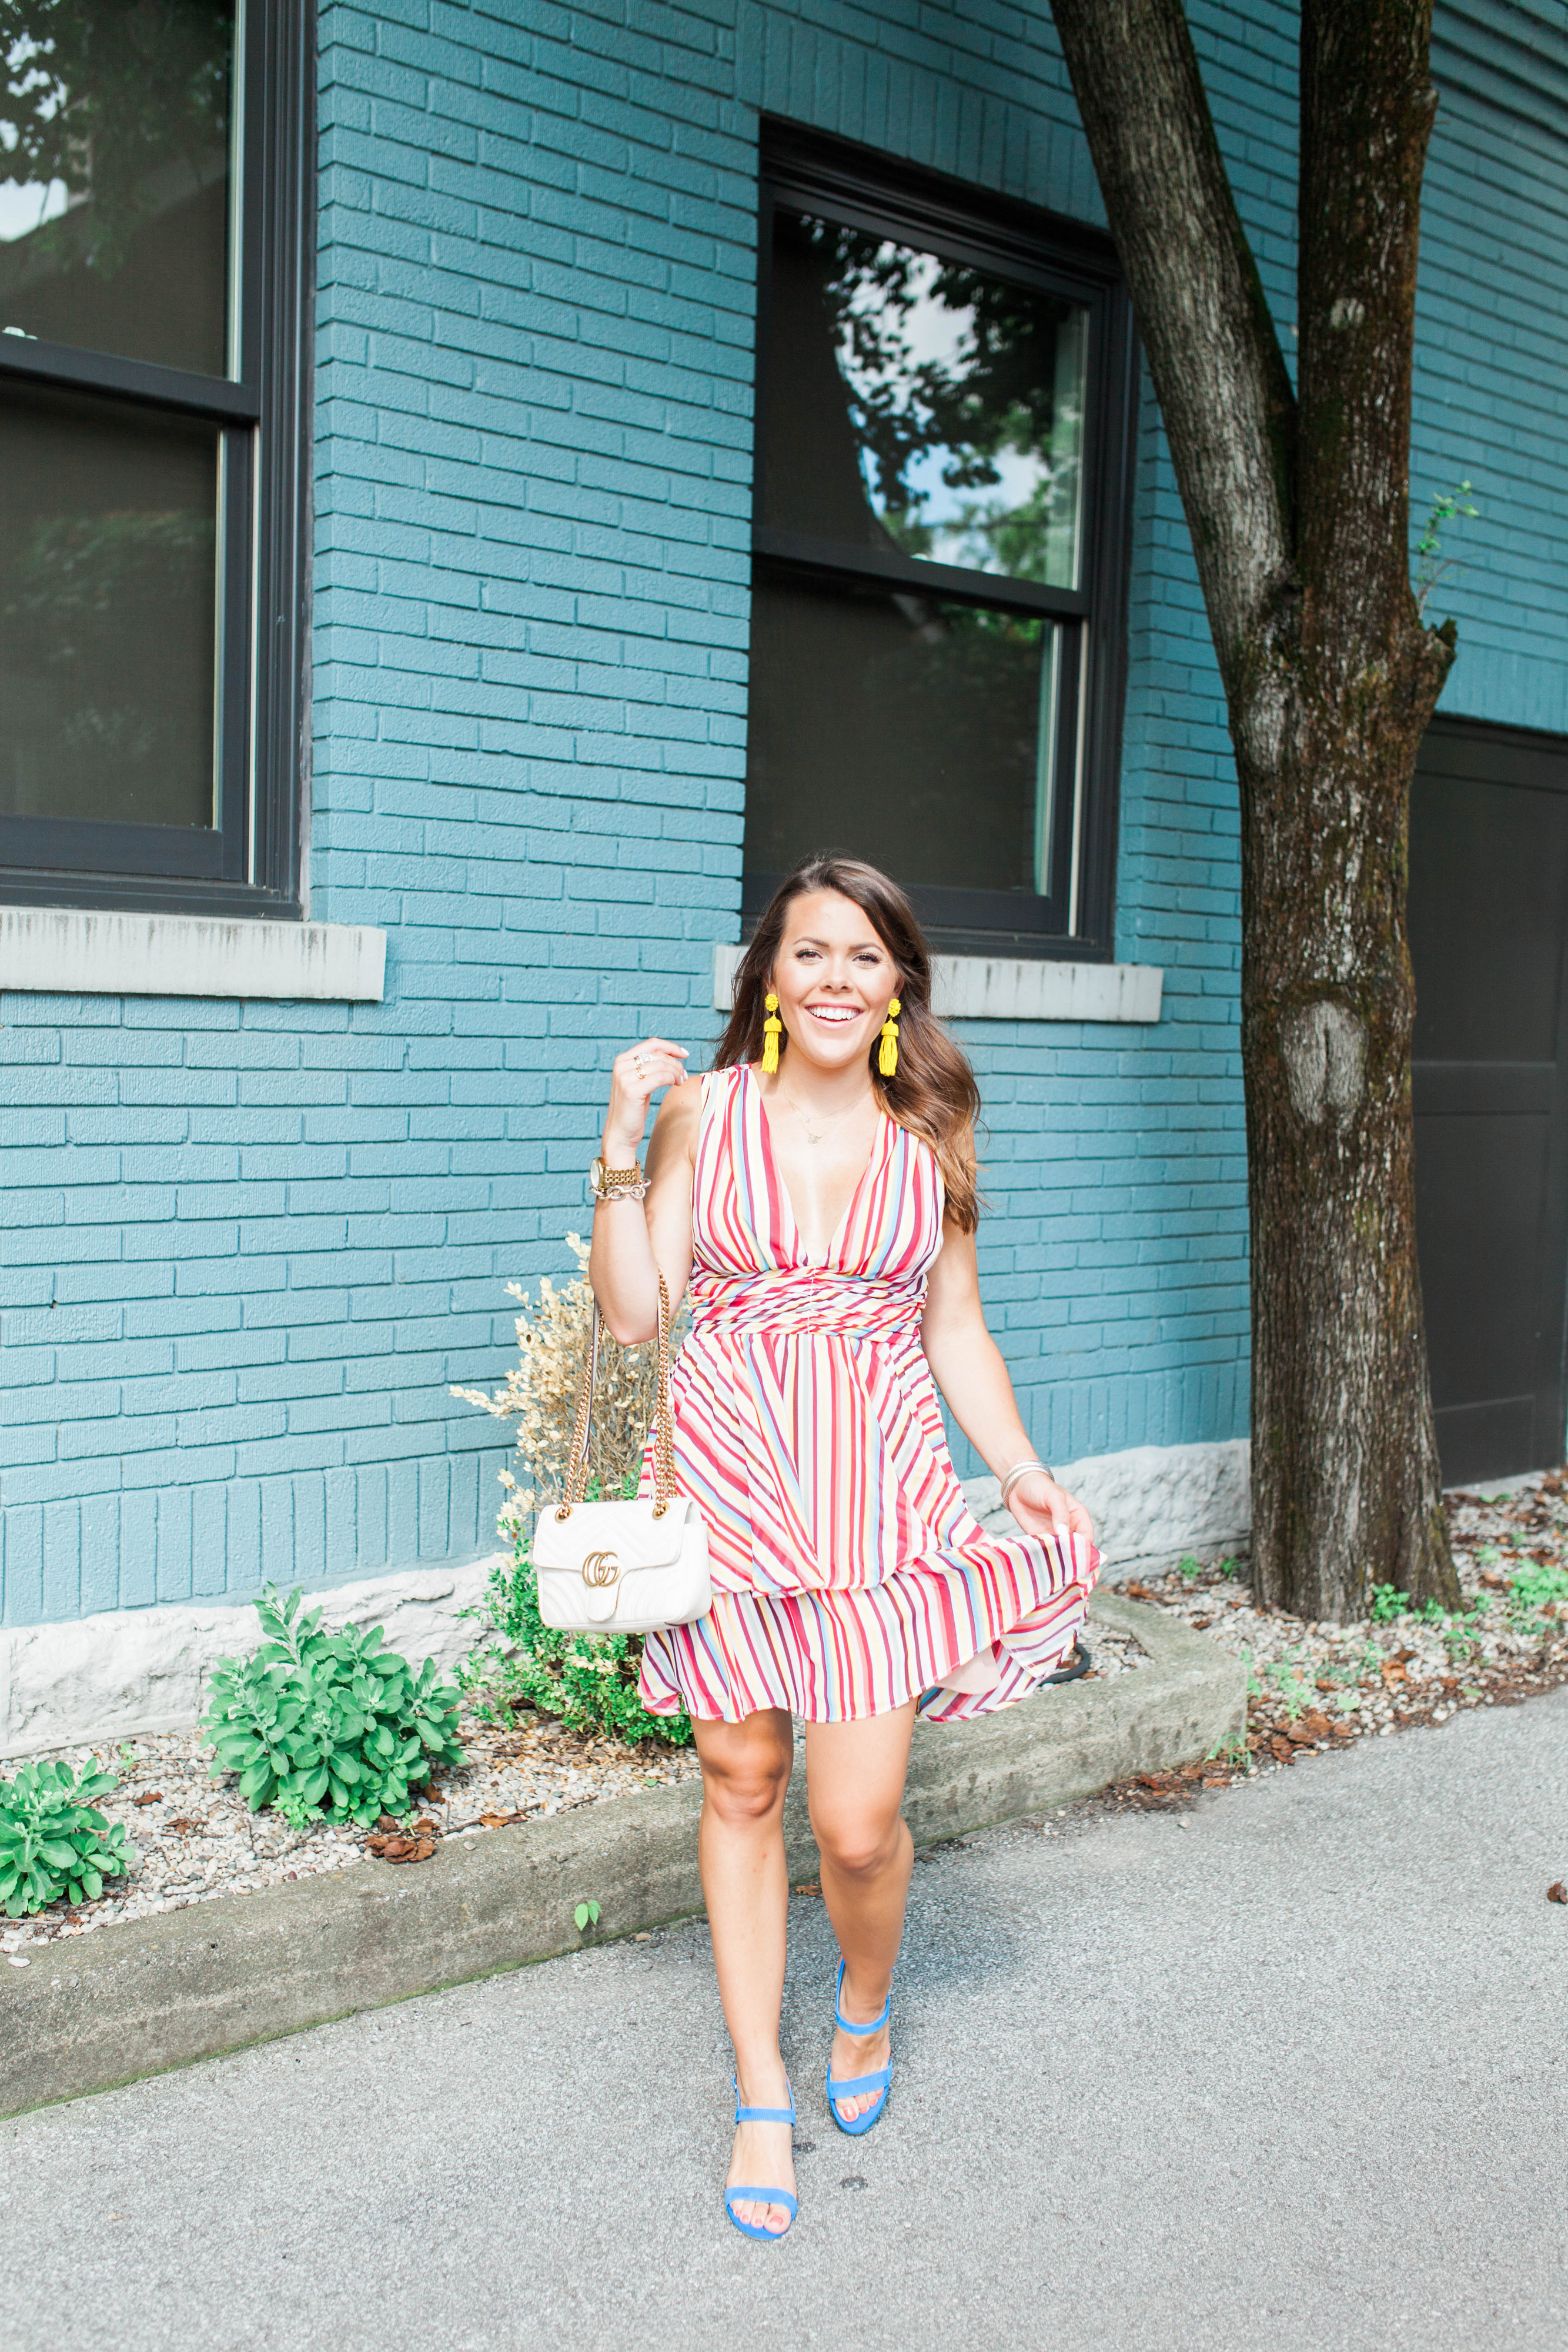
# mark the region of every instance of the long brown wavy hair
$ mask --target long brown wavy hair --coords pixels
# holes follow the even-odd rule
[[[936,1153],[946,1188],[947,1212],[963,1232],[974,1232],[979,1214],[974,1131],[980,1109],[979,1090],[967,1058],[931,1011],[930,953],[906,894],[868,862],[825,855],[806,860],[783,880],[765,911],[736,971],[732,1013],[715,1056],[715,1069],[759,1061],[764,1045],[765,1002],[792,901],[802,896],[829,890],[853,902],[867,918],[898,970],[898,1066],[892,1079],[883,1079],[877,1066],[877,1039],[868,1049],[872,1080],[883,1107],[898,1124],[927,1140]]]

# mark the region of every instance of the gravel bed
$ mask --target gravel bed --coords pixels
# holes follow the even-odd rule
[[[1151,1663],[1148,1654],[1131,1633],[1092,1621],[1085,1629],[1084,1644],[1092,1654],[1092,1663],[1089,1673],[1081,1679],[1087,1681],[1112,1677],[1124,1672],[1146,1666]]]
[[[21,1966],[31,1950],[101,1927],[355,1866],[370,1853],[387,1856],[389,1822],[380,1832],[319,1822],[297,1832],[272,1811],[252,1815],[238,1796],[235,1775],[215,1783],[209,1775],[213,1750],[195,1730],[53,1751],[78,1770],[92,1765],[119,1773],[119,1787],[97,1806],[109,1821],[123,1822],[139,1858],[128,1876],[108,1882],[102,1898],[73,1909],[62,1901],[29,1919],[0,1923],[0,1956]],[[415,1817],[387,1858],[413,1863],[425,1858],[439,1837],[466,1835],[628,1794],[643,1786],[668,1786],[700,1773],[694,1750],[646,1743],[640,1748],[567,1729],[548,1717],[526,1713],[504,1729],[465,1714],[460,1729],[467,1764],[441,1773],[421,1796]],[[1092,1626],[1092,1678],[1108,1677],[1148,1663],[1133,1636],[1103,1626]]]
[[[274,1811],[251,1814],[238,1795],[235,1775],[214,1784],[210,1777],[211,1749],[194,1730],[54,1752],[76,1768],[94,1764],[120,1774],[119,1787],[97,1806],[108,1820],[123,1822],[139,1857],[128,1876],[107,1882],[102,1898],[73,1910],[62,1901],[31,1918],[0,1924],[0,1954],[18,1963],[32,1948],[110,1924],[354,1866],[365,1857],[368,1833],[356,1826],[317,1823],[297,1833]],[[443,1772],[420,1794],[418,1824],[427,1834],[463,1835],[520,1820],[548,1816],[651,1785],[669,1785],[699,1770],[693,1751],[648,1744],[638,1749],[565,1729],[542,1716],[527,1715],[507,1730],[464,1716],[461,1729],[466,1766]]]
[[[1515,1701],[1568,1680],[1568,1599],[1527,1606],[1511,1587],[1531,1566],[1568,1569],[1568,1471],[1552,1471],[1502,1494],[1464,1493],[1448,1497],[1450,1532],[1467,1608],[1461,1617],[1389,1616],[1344,1626],[1310,1622],[1257,1605],[1242,1563],[1197,1564],[1120,1588],[1128,1598],[1163,1606],[1250,1664],[1246,1744],[1232,1755],[1133,1780],[1107,1793],[1112,1801],[1150,1808],[1189,1802],[1196,1793],[1358,1738],[1445,1721],[1460,1708]],[[77,1768],[92,1764],[119,1773],[119,1786],[99,1809],[127,1826],[138,1860],[127,1878],[110,1882],[100,1901],[0,1925],[0,1958],[25,1967],[31,1950],[110,1924],[358,1865],[371,1850],[386,1852],[390,1822],[378,1832],[321,1823],[296,1832],[275,1813],[250,1814],[232,1778],[212,1781],[211,1751],[194,1730],[56,1752]],[[698,1775],[695,1753],[647,1743],[636,1750],[528,1713],[505,1728],[464,1717],[465,1767],[442,1772],[422,1796],[418,1816],[390,1858],[422,1860],[439,1837],[468,1835]],[[1106,1679],[1150,1663],[1134,1636],[1102,1624],[1090,1625],[1091,1679]]]
[[[1249,1664],[1249,1699],[1244,1751],[1123,1784],[1113,1794],[1119,1802],[1152,1808],[1190,1801],[1197,1787],[1222,1787],[1239,1776],[1288,1766],[1307,1753],[1421,1726],[1440,1726],[1462,1709],[1517,1702],[1568,1681],[1568,1598],[1532,1602],[1514,1590],[1515,1580],[1542,1569],[1568,1570],[1568,1471],[1554,1469],[1498,1493],[1485,1487],[1446,1497],[1450,1539],[1466,1605],[1461,1614],[1382,1614],[1345,1625],[1310,1622],[1258,1605],[1241,1561],[1200,1567],[1195,1560],[1162,1576],[1121,1586],[1127,1598],[1160,1604]]]

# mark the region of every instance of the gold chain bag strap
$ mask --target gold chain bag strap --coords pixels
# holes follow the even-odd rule
[[[589,1348],[576,1404],[566,1492],[559,1505],[541,1515],[532,1548],[542,1621],[555,1630],[622,1633],[643,1633],[665,1625],[690,1622],[707,1613],[711,1601],[706,1530],[694,1503],[676,1493],[670,1384],[670,1303],[665,1279],[660,1276],[656,1409],[653,1434],[653,1496],[628,1500],[584,1501],[601,1328],[598,1300],[593,1302]]]

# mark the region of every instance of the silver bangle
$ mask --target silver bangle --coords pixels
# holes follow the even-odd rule
[[[1006,1475],[1001,1485],[1000,1504],[1005,1506],[1012,1487],[1025,1475],[1038,1473],[1050,1479],[1054,1475],[1049,1467],[1036,1458],[1031,1458],[1015,1465]]]

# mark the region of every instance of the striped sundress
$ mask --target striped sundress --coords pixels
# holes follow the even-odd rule
[[[674,1364],[673,1389],[678,1488],[696,1502],[708,1529],[714,1603],[704,1619],[648,1636],[640,1690],[649,1711],[737,1722],[760,1708],[781,1708],[810,1721],[837,1722],[888,1712],[941,1685],[923,1710],[928,1720],[954,1720],[993,1711],[1023,1696],[1062,1659],[1081,1628],[1099,1559],[1089,1545],[984,1532],[968,1508],[947,1449],[937,1396],[919,1338],[928,1273],[941,1245],[945,1191],[932,1148],[883,1114],[868,1164],[821,1264],[810,1260],[773,1157],[762,1093],[753,1069],[740,1066],[705,1076],[695,1171],[691,1331]]]

